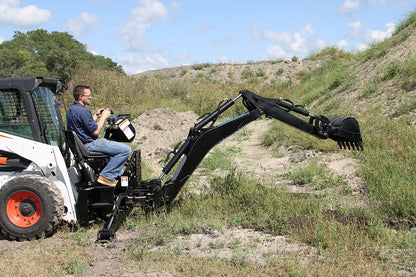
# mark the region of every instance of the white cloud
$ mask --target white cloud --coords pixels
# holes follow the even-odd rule
[[[352,38],[356,38],[360,35],[361,29],[361,22],[359,21],[355,21],[357,22],[353,22],[346,24],[353,30],[347,35]]]
[[[286,51],[279,45],[272,45],[274,46],[269,46],[267,49],[267,54],[269,58],[280,58],[284,59],[293,57],[294,55]]]
[[[342,49],[343,49],[349,46],[349,45],[348,41],[344,40],[342,40],[336,43],[337,48]]]
[[[290,58],[294,56],[305,54],[311,50],[312,48],[316,48],[318,45],[313,46],[311,42],[306,39],[314,34],[314,30],[310,24],[304,27],[300,32],[292,33],[282,32],[278,32],[270,30],[264,32],[264,37],[273,41],[277,44],[267,47],[267,53],[269,58]]]
[[[144,50],[146,44],[144,36],[148,28],[154,24],[158,22],[162,21],[166,19],[168,14],[167,8],[161,3],[155,0],[140,0],[139,5],[131,11],[130,17],[128,21],[119,28],[123,40],[126,42],[125,49],[129,51],[140,51]]]
[[[157,53],[151,53],[144,56],[136,56],[132,54],[117,57],[119,62],[123,67],[123,68],[127,74],[135,74],[149,70],[169,67],[169,63],[161,54]]]
[[[344,15],[345,14],[349,14],[354,10],[358,9],[360,6],[360,1],[346,0],[345,0],[343,4],[340,7],[338,11],[339,13]]]
[[[64,24],[64,25],[63,29],[68,32],[72,34],[80,36],[80,35],[84,35],[92,32],[92,27],[96,26],[99,24],[99,20],[97,16],[88,14],[89,13],[82,13],[79,17],[67,20]]]
[[[2,24],[9,25],[17,27],[25,27],[23,28],[35,27],[39,25],[48,21],[51,17],[51,12],[46,9],[40,9],[34,5],[30,5],[23,7],[19,7],[20,0],[2,0],[0,3],[0,25]]]
[[[364,41],[366,42],[358,44],[355,46],[358,51],[362,51],[367,49],[371,43],[376,43],[384,40],[392,36],[396,29],[396,24],[392,23],[388,23],[384,26],[386,26],[386,30],[385,31],[381,30],[367,30],[364,35],[362,40],[366,40]]]
[[[357,50],[359,51],[363,51],[367,49],[368,47],[368,45],[366,44],[358,44],[356,47]]]
[[[226,56],[223,56],[219,57],[219,63],[225,63],[223,64],[231,63],[231,60]]]
[[[301,34],[305,36],[311,36],[315,34],[315,32],[312,27],[312,24],[310,24],[306,25],[301,31]]]
[[[368,42],[379,42],[389,37],[393,34],[396,29],[396,24],[392,23],[388,23],[385,25],[387,30],[386,31],[376,30],[370,30],[366,33],[367,41]]]
[[[6,40],[4,38],[0,36],[0,44]]]

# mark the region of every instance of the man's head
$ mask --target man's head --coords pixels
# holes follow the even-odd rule
[[[79,102],[84,105],[89,105],[91,102],[91,98],[92,96],[90,87],[83,85],[78,85],[74,88],[73,92],[73,96],[75,100],[75,101]]]

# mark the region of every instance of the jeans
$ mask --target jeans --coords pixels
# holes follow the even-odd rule
[[[131,153],[131,148],[127,145],[119,142],[111,141],[107,139],[103,138],[99,138],[94,141],[86,144],[85,143],[85,147],[90,151],[95,151],[104,153],[110,155],[110,160],[109,162],[102,171],[100,175],[110,180],[114,180],[123,173],[123,167]]]

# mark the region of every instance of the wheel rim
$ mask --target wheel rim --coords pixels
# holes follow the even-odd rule
[[[42,215],[42,208],[41,203],[38,197],[34,193],[27,191],[19,191],[10,197],[7,203],[7,215],[10,221],[15,225],[23,228],[32,226],[38,222]]]

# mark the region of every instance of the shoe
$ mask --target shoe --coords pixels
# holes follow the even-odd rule
[[[97,180],[98,183],[109,186],[114,187],[117,185],[118,181],[116,180],[111,180],[104,177],[100,175]]]

